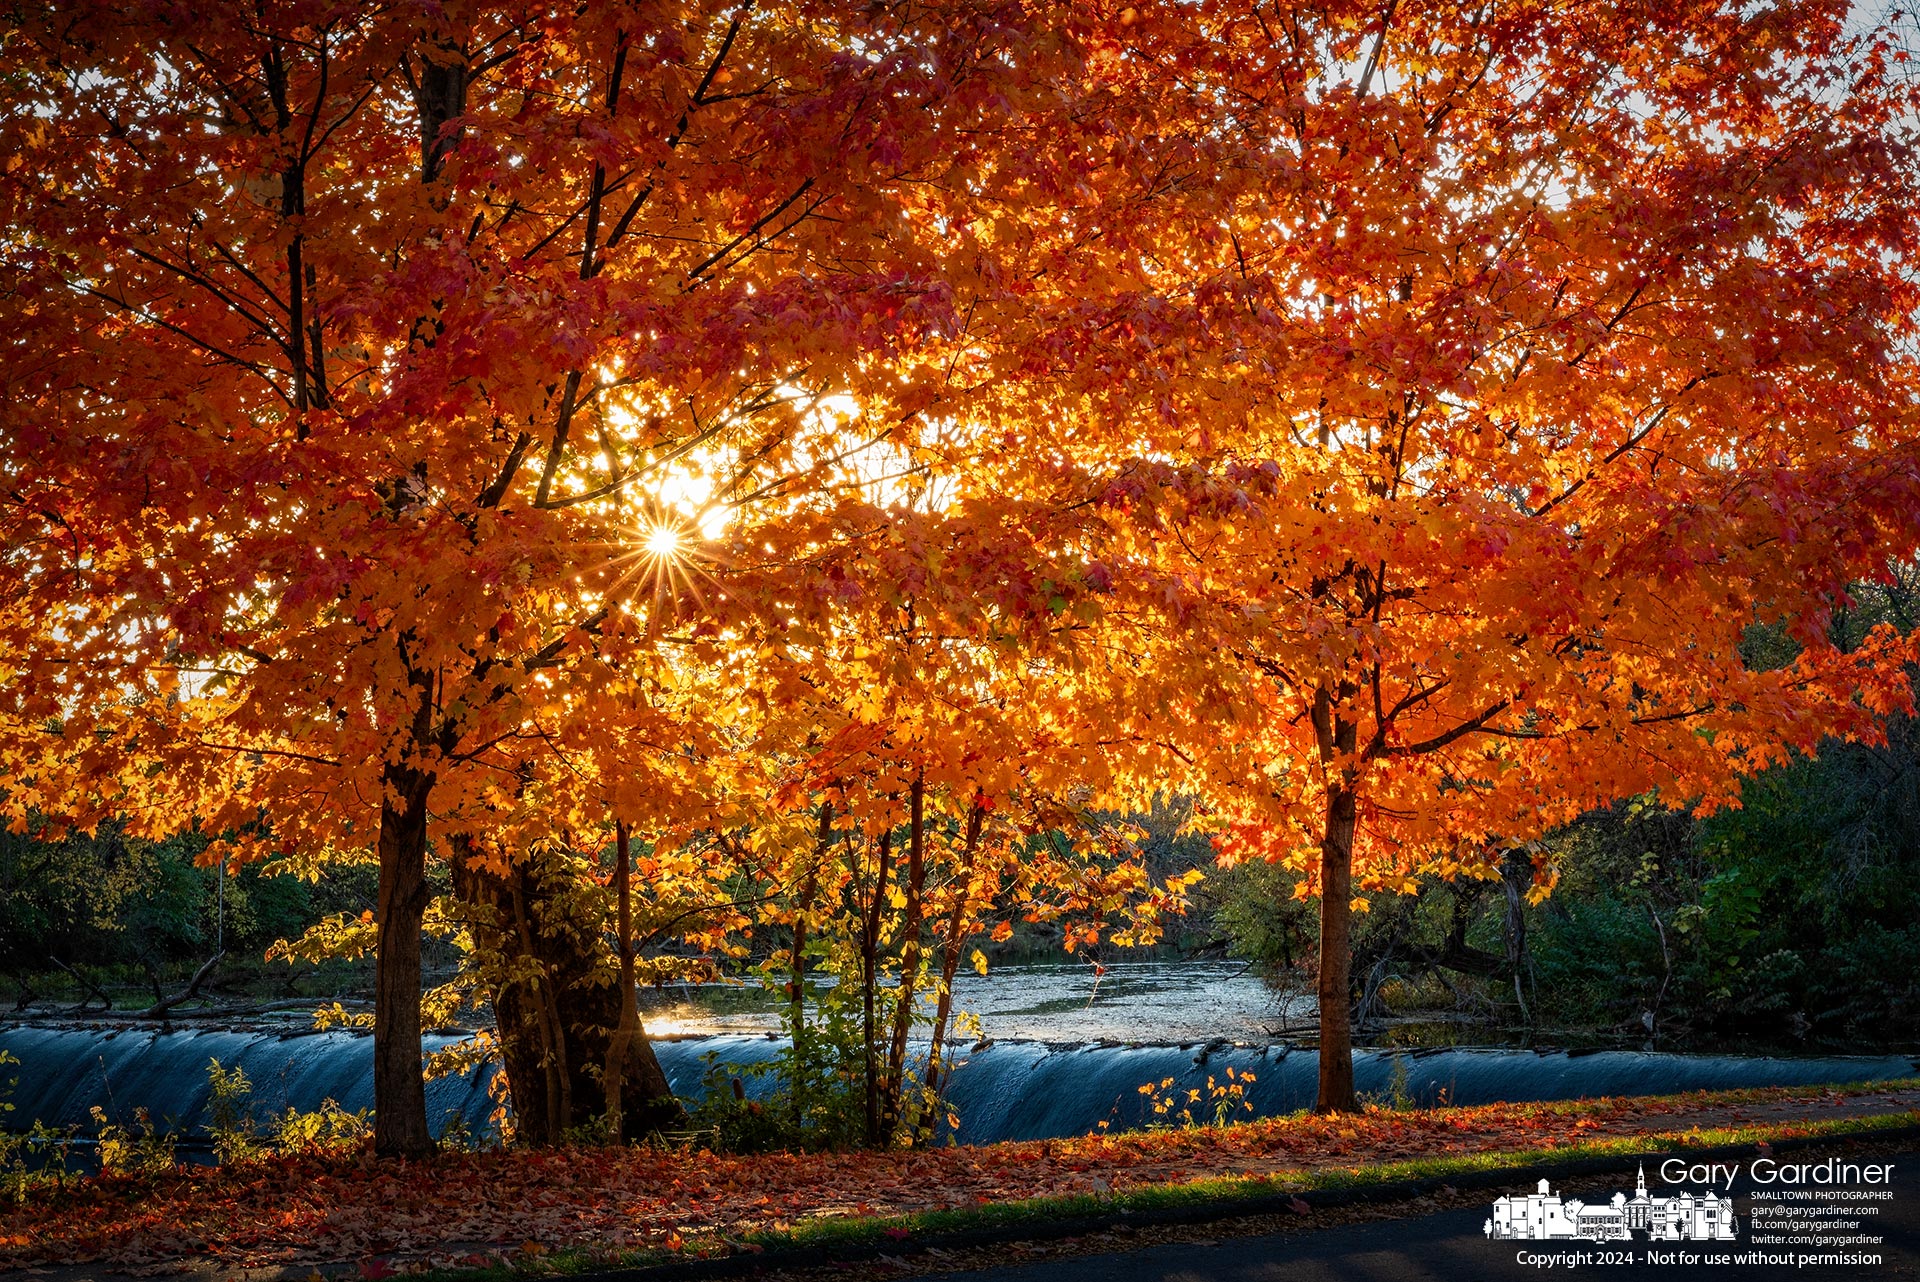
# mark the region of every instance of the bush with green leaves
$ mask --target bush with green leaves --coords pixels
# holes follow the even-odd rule
[[[331,1098],[323,1100],[319,1109],[307,1113],[291,1108],[273,1120],[271,1128],[273,1148],[283,1155],[339,1155],[357,1152],[370,1141],[373,1131],[370,1111],[365,1109],[348,1112]]]
[[[254,1160],[268,1150],[261,1140],[258,1125],[252,1111],[252,1085],[242,1068],[224,1069],[217,1059],[211,1059],[208,1068],[210,1090],[206,1123],[216,1160],[223,1166]]]
[[[1893,718],[1885,745],[1829,743],[1821,752],[1756,775],[1745,783],[1742,807],[1699,819],[1642,801],[1585,820],[1560,837],[1561,886],[1537,914],[1534,951],[1540,991],[1554,1019],[1565,1024],[1648,1033],[1662,1046],[1762,1039],[1848,1047],[1920,1036],[1920,753],[1911,719]]]
[[[242,1068],[225,1069],[216,1058],[208,1063],[210,1091],[206,1126],[217,1161],[223,1165],[241,1164],[272,1155],[335,1155],[358,1151],[372,1135],[369,1110],[346,1111],[331,1099],[324,1100],[319,1109],[308,1112],[289,1107],[284,1113],[270,1115],[263,1125],[254,1114],[251,1083]]]
[[[95,1106],[89,1111],[95,1127],[96,1158],[103,1174],[131,1176],[156,1176],[170,1173],[177,1167],[176,1136],[170,1131],[160,1127],[145,1108],[136,1108],[134,1124],[129,1127],[112,1122],[103,1108]]]
[[[788,1038],[779,1053],[762,1063],[742,1066],[721,1065],[713,1054],[706,1056],[701,1096],[688,1118],[694,1134],[712,1134],[719,1148],[732,1152],[851,1150],[866,1143],[865,1123],[867,1048],[857,998],[857,983],[809,986],[812,997],[804,1024],[795,1031],[790,1007],[781,1008]],[[930,1137],[945,1112],[911,1072],[902,1093],[902,1139]],[[881,1010],[891,1017],[886,990],[880,991]]]

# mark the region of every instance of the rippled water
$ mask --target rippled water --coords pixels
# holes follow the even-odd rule
[[[1147,961],[1107,964],[1102,972],[1086,962],[1000,966],[983,976],[969,972],[955,979],[955,1005],[977,1019],[979,1037],[1057,1042],[1184,1042],[1220,1039],[1261,1042],[1302,1030],[1315,1014],[1312,998],[1279,994],[1239,963]],[[648,1030],[658,1036],[697,1036],[777,1032],[781,1027],[773,999],[755,985],[677,986],[648,993],[643,1005]]]

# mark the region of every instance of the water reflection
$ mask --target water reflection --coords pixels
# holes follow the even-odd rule
[[[978,1020],[977,1035],[989,1038],[1061,1042],[1185,1042],[1218,1039],[1262,1042],[1305,1030],[1315,1015],[1312,997],[1278,993],[1240,963],[1174,961],[1107,963],[1102,971],[1087,962],[1003,965],[983,976],[968,973],[955,980],[955,1005]],[[781,1026],[774,999],[755,985],[676,985],[647,993],[642,1003],[649,1032],[662,1037],[777,1032]]]

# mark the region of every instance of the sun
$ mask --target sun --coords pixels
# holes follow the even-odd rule
[[[651,527],[644,538],[643,545],[648,554],[657,560],[669,560],[674,558],[680,553],[682,541],[680,531],[668,524],[658,524]]]
[[[617,527],[615,541],[597,545],[609,554],[604,566],[606,577],[595,589],[609,602],[618,601],[645,613],[650,636],[662,622],[678,618],[686,611],[707,607],[700,580],[716,581],[709,568],[726,563],[699,520],[661,504],[648,503],[646,509]],[[641,604],[651,597],[651,605]]]

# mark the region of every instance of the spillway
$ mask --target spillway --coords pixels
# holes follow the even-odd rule
[[[203,1128],[210,1092],[209,1061],[247,1072],[258,1113],[316,1109],[328,1098],[350,1111],[372,1106],[372,1044],[366,1033],[17,1026],[0,1029],[0,1047],[19,1058],[8,1126],[19,1130],[36,1120],[88,1130],[89,1110],[96,1105],[123,1123],[141,1106],[160,1124],[187,1137]],[[1173,1078],[1176,1091],[1203,1090],[1195,1119],[1211,1120],[1205,1086],[1250,1074],[1242,1117],[1284,1115],[1314,1102],[1317,1055],[1281,1045],[1120,1045],[1003,1041],[962,1053],[948,1090],[962,1143],[1059,1137],[1135,1127],[1156,1120],[1140,1087]],[[1357,1051],[1354,1058],[1357,1089],[1382,1099],[1397,1091],[1419,1105],[1560,1100],[1702,1089],[1865,1082],[1914,1076],[1920,1068],[1912,1056],[1757,1057],[1620,1051],[1570,1052],[1453,1048],[1427,1051]],[[669,1079],[683,1098],[698,1092],[709,1054],[740,1071],[776,1058],[784,1044],[766,1036],[729,1035],[658,1042],[657,1049]],[[457,1117],[476,1136],[489,1130],[489,1068],[428,1083],[428,1113],[436,1133]],[[741,1073],[748,1093],[764,1093],[773,1085],[766,1077]],[[430,1051],[456,1039],[428,1037]]]

